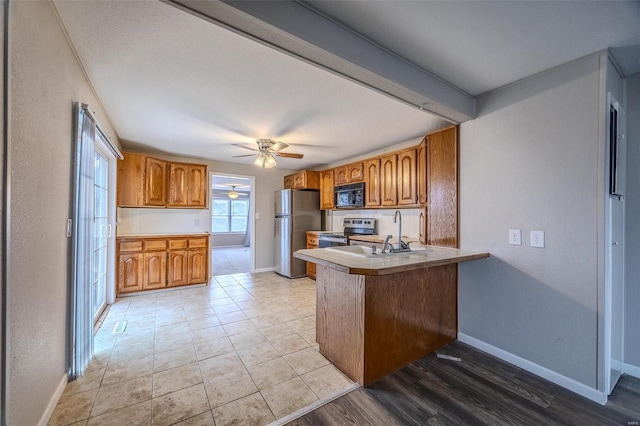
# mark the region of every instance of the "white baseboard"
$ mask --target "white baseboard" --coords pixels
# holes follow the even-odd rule
[[[640,367],[638,366],[633,365],[625,363],[623,363],[622,369],[623,373],[628,374],[637,378],[640,378]]]
[[[269,267],[267,268],[257,268],[251,273],[255,273],[270,272],[275,271],[275,267]]]
[[[603,405],[607,403],[607,397],[604,392],[598,390],[537,364],[494,346],[474,338],[463,333],[458,333],[458,340],[492,355],[552,382],[593,401]]]
[[[62,395],[66,386],[68,379],[66,372],[61,379],[54,393],[50,399],[45,410],[37,424],[39,426],[46,426],[48,423],[58,402]]]

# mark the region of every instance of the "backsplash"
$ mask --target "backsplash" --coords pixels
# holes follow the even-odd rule
[[[195,210],[181,209],[147,208],[117,208],[117,217],[118,221],[116,235],[121,236],[125,235],[158,234],[199,233],[210,232],[211,224],[211,220],[208,209],[193,209]]]
[[[398,209],[369,209],[365,210],[336,210],[326,211],[326,222],[327,230],[336,231],[342,231],[343,227],[343,219],[346,217],[364,217],[377,219],[378,234],[383,235],[397,235],[398,231],[398,224],[393,222],[395,211]],[[402,217],[402,232],[405,236],[419,238],[419,223],[420,209],[416,208],[414,209],[399,209]]]

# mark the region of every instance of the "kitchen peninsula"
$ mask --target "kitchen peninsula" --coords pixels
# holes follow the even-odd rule
[[[317,264],[317,311],[316,338],[321,353],[353,380],[365,386],[456,339],[457,333],[457,263],[489,257],[489,253],[478,252],[435,246],[421,246],[416,250],[406,253],[374,255],[362,247],[359,252],[350,252],[346,249],[308,249],[296,251],[295,257]]]

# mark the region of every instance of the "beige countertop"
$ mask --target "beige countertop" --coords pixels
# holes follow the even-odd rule
[[[211,234],[208,232],[195,232],[189,233],[183,232],[181,233],[161,233],[139,234],[120,234],[116,235],[116,238],[157,238],[170,237],[170,238],[186,236],[208,236]]]
[[[489,257],[489,253],[436,246],[414,245],[414,251],[410,252],[393,254],[381,254],[369,257],[364,257],[348,254],[325,248],[319,249],[303,249],[295,252],[294,257],[329,267],[349,274],[368,275],[383,275],[406,271],[469,261]]]

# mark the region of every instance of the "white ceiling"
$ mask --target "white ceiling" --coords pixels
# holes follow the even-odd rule
[[[292,145],[285,152],[303,153],[304,160],[279,159],[279,167],[301,169],[330,163],[410,140],[447,125],[446,121],[329,72],[158,1],[84,1],[53,0],[85,69],[125,147],[249,164],[254,158],[232,158],[248,151],[229,145],[236,142],[251,145],[256,138],[272,138]],[[428,1],[311,1],[309,5],[400,56],[474,96],[611,46],[625,74],[640,72],[640,2],[522,1],[506,2]]]

